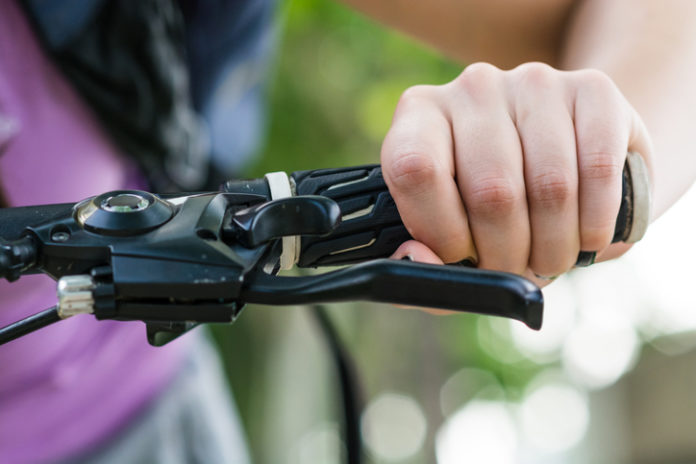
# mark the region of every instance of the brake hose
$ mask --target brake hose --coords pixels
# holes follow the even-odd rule
[[[342,428],[345,439],[347,464],[363,464],[363,455],[360,427],[360,413],[363,404],[357,371],[353,360],[337,332],[324,306],[320,305],[311,305],[311,312],[326,342],[337,373],[342,406]]]

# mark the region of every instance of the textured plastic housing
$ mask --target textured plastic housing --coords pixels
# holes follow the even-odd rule
[[[411,239],[401,220],[395,204],[385,185],[380,165],[368,165],[357,167],[294,172],[290,177],[294,180],[297,195],[322,195],[330,198],[338,203],[342,214],[342,222],[329,237],[303,237],[301,241],[301,250],[298,267],[310,267],[347,264],[389,256],[405,241]]]

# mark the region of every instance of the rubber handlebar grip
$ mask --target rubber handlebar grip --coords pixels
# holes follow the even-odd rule
[[[412,238],[401,221],[397,207],[387,188],[379,164],[346,168],[299,171],[291,175],[297,195],[323,195],[336,201],[341,209],[342,222],[334,232],[324,237],[302,237],[298,266],[309,267],[350,264],[390,256],[403,242]],[[638,153],[629,152],[623,169],[621,206],[617,217],[615,231],[612,243],[621,242],[632,243],[640,240],[646,231],[650,216],[650,188],[646,164]],[[581,266],[591,264],[594,260],[595,252],[580,252],[577,265]]]

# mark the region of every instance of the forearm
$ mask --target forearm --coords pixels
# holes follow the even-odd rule
[[[449,56],[462,62],[486,61],[502,68],[510,68],[527,61],[542,61],[553,65],[557,63],[566,21],[572,10],[573,0],[536,0],[532,1],[506,0],[342,0],[343,2],[388,25],[428,43]]]
[[[561,66],[568,69],[595,68],[603,71],[611,77],[641,116],[652,138],[654,147],[653,159],[654,217],[660,215],[684,193],[696,177],[696,85],[696,2],[688,0],[674,0],[657,2],[653,0],[587,0],[576,10],[570,21],[564,48],[561,53]]]
[[[445,53],[464,62],[485,61],[505,69],[529,61],[542,61],[559,68],[571,69],[596,68],[608,74],[642,117],[653,139],[655,152],[653,159],[654,185],[654,212],[656,216],[665,211],[691,184],[696,176],[696,149],[693,132],[696,124],[696,2],[689,0],[590,0],[573,2],[569,0],[539,0],[527,2],[503,0],[441,0],[426,2],[411,0],[342,0],[354,7],[383,22],[429,43]]]

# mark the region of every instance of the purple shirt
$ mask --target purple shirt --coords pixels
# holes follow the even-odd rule
[[[65,458],[96,447],[126,424],[166,386],[178,369],[187,343],[186,338],[163,348],[151,348],[146,341],[144,324],[137,322],[98,322],[91,316],[77,316],[0,347],[0,462],[31,463]],[[137,186],[134,165],[120,155],[103,132],[88,109],[43,53],[19,8],[13,1],[0,1],[0,171],[0,182],[9,201],[14,206],[47,203],[72,202],[109,190]],[[0,280],[0,325],[4,325],[56,304],[55,282],[45,276],[27,276],[12,284]]]

